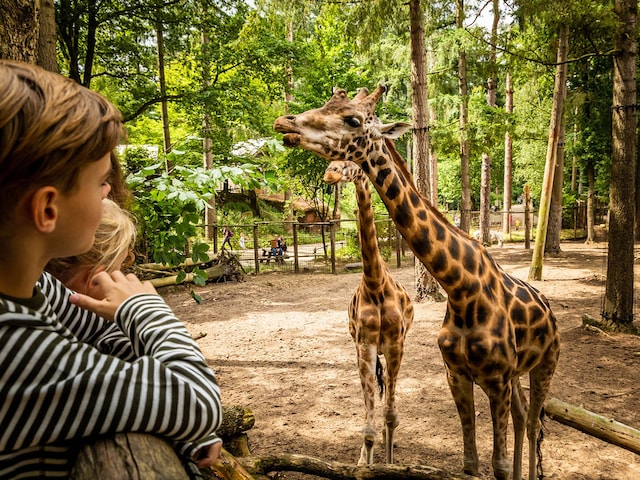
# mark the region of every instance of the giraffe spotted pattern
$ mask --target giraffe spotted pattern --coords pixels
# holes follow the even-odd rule
[[[393,141],[409,129],[411,125],[401,122],[383,124],[375,114],[375,107],[386,89],[379,87],[371,94],[364,88],[351,100],[344,90],[338,90],[323,107],[298,114],[280,117],[274,123],[275,130],[284,134],[283,140],[286,146],[304,148],[329,161],[341,160],[353,162],[365,172],[385,204],[393,221],[411,249],[447,293],[447,311],[437,339],[445,364],[449,386],[461,420],[464,445],[463,471],[470,474],[478,473],[478,460],[475,437],[474,385],[478,384],[488,396],[493,420],[494,442],[492,465],[496,479],[521,478],[523,441],[526,432],[529,446],[529,479],[534,480],[542,459],[536,457],[540,431],[540,414],[559,358],[560,340],[555,318],[545,297],[532,286],[507,274],[495,262],[486,249],[467,234],[454,226],[418,192],[406,164],[395,148]],[[514,450],[513,463],[508,459],[506,443],[510,412],[514,422]],[[520,376],[529,373],[530,392],[528,401],[520,385]]]
[[[373,464],[373,449],[376,437],[376,430],[374,412],[376,381],[385,393],[384,419],[385,423],[385,455],[387,463],[393,463],[393,450],[394,432],[399,423],[399,416],[395,401],[396,385],[404,351],[405,337],[413,321],[414,309],[409,296],[404,287],[392,277],[379,251],[368,177],[357,164],[347,161],[334,161],[328,165],[323,180],[328,183],[351,182],[355,185],[358,207],[359,235],[363,269],[363,276],[351,300],[348,311],[350,333],[356,345],[358,367],[365,404],[365,425],[362,432],[363,440],[359,464]],[[384,356],[386,367],[383,377],[380,356]]]

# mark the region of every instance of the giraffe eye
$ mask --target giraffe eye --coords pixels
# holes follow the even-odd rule
[[[361,126],[361,124],[359,120],[357,118],[353,117],[345,117],[344,121],[345,121],[346,124],[353,128],[357,128]]]

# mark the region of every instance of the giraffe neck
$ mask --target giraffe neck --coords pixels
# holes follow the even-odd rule
[[[359,233],[363,268],[363,276],[365,281],[371,281],[372,285],[379,286],[378,280],[383,276],[385,265],[379,250],[377,238],[377,233],[374,220],[374,213],[368,179],[357,178],[353,180],[356,191],[358,207]]]
[[[484,248],[476,243],[466,234],[449,223],[444,216],[425,199],[418,191],[404,161],[390,139],[383,139],[368,150],[372,151],[367,158],[361,158],[356,161],[368,176],[387,208],[398,229],[416,256],[421,261],[449,295],[455,290],[459,292],[468,288],[477,289],[479,278],[488,269],[497,269],[495,263],[485,252]],[[482,253],[477,255],[479,249]]]

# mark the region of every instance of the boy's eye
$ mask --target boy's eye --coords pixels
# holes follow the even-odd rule
[[[357,118],[353,117],[345,117],[344,121],[345,121],[346,124],[353,128],[357,128],[360,127],[361,123],[360,122]]]

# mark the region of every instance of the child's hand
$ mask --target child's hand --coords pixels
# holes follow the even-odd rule
[[[148,282],[142,282],[133,274],[124,275],[121,271],[116,271],[109,274],[103,271],[97,274],[92,278],[86,295],[77,293],[73,294],[69,297],[70,302],[80,307],[91,311],[109,320],[113,320],[117,309],[125,300],[134,295],[143,293],[148,294],[157,294],[155,288]]]
[[[196,461],[196,465],[201,469],[209,467],[215,463],[220,457],[221,452],[222,448],[222,442],[217,442],[205,447],[201,448],[194,456],[194,461]]]

